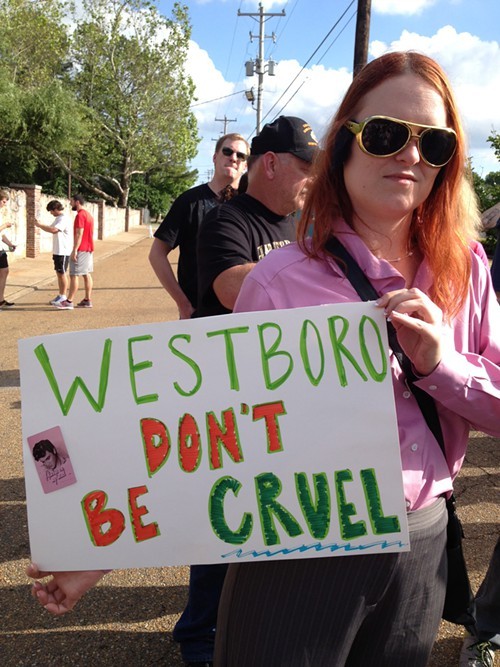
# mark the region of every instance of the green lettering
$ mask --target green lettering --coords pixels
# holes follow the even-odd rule
[[[355,505],[347,501],[344,486],[344,482],[351,482],[353,478],[351,471],[347,469],[345,470],[335,471],[335,482],[340,528],[341,536],[343,540],[348,541],[355,538],[367,535],[366,524],[362,519],[352,524],[350,517],[355,515],[357,512]]]
[[[300,353],[302,358],[304,369],[309,380],[313,386],[318,386],[324,374],[325,360],[324,351],[319,331],[316,325],[310,320],[305,320],[302,325],[300,337]],[[318,374],[314,376],[311,369],[307,342],[308,326],[312,327],[316,336],[316,343],[320,358],[320,366]]]
[[[48,380],[50,386],[63,414],[67,417],[79,386],[92,408],[99,413],[103,410],[105,401],[109,377],[109,373],[112,343],[111,339],[105,339],[100,371],[98,399],[94,399],[82,378],[78,375],[73,381],[65,399],[63,399],[47,352],[43,344],[41,344],[35,348],[34,353],[38,360]]]
[[[289,353],[278,349],[282,339],[282,332],[280,326],[275,323],[270,322],[258,325],[258,330],[260,343],[262,364],[266,388],[273,390],[282,385],[290,375],[293,369],[293,359]],[[282,375],[275,380],[271,380],[271,376],[269,366],[269,360],[274,357],[282,356],[288,361],[288,365]],[[273,329],[276,331],[276,338],[268,350],[266,347],[264,337],[264,331]]]
[[[365,382],[367,377],[349,350],[342,344],[345,338],[350,324],[346,318],[339,316],[333,316],[328,319],[329,331],[338,375],[341,387],[345,387],[348,384],[346,372],[342,358],[342,355],[349,360],[355,370]],[[342,326],[341,334],[337,334],[336,326],[338,321]]]
[[[244,513],[240,525],[236,531],[231,530],[226,521],[224,511],[224,505],[225,497],[228,491],[232,491],[237,498],[242,485],[239,481],[229,476],[227,476],[218,480],[212,487],[209,498],[209,519],[215,534],[223,541],[230,544],[242,544],[248,540],[252,532],[253,526],[253,516],[249,513]]]
[[[222,334],[224,338],[226,354],[226,360],[228,373],[230,381],[230,387],[232,390],[239,391],[239,380],[236,365],[232,335],[235,334],[248,333],[249,327],[245,327],[238,327],[230,329],[225,329],[206,333],[208,338],[214,337]]]
[[[257,501],[258,501],[264,543],[269,546],[270,545],[280,544],[280,539],[275,526],[274,518],[276,518],[290,537],[295,537],[303,533],[299,524],[290,512],[275,499],[281,494],[282,486],[280,479],[271,472],[259,474],[255,479]]]
[[[360,347],[363,360],[370,376],[377,382],[382,382],[385,378],[387,374],[387,357],[385,353],[380,330],[374,320],[367,316],[363,316],[360,321],[359,327]],[[380,372],[377,371],[374,366],[369,352],[366,345],[365,326],[367,323],[371,325],[377,338],[378,345],[378,349],[380,353],[380,360],[382,364],[382,368]]]
[[[400,532],[400,523],[398,517],[395,515],[385,517],[383,513],[378,484],[376,478],[374,469],[365,469],[360,471],[360,475],[366,500],[371,525],[374,534],[377,535],[391,533]]]
[[[152,362],[148,360],[137,363],[134,362],[132,347],[133,343],[138,342],[142,342],[152,340],[152,335],[145,335],[143,336],[135,337],[128,339],[128,353],[130,377],[133,396],[137,405],[153,402],[158,400],[158,394],[151,394],[140,396],[138,396],[135,374],[140,371],[152,367]]]
[[[191,336],[187,334],[179,334],[174,336],[169,340],[168,345],[169,348],[172,353],[186,363],[193,371],[195,375],[195,384],[191,390],[185,390],[176,382],[174,382],[174,389],[181,395],[187,397],[194,395],[199,389],[202,383],[202,376],[200,368],[195,361],[180,351],[174,346],[174,341],[180,339],[190,343],[191,341]]]
[[[313,500],[306,473],[295,473],[295,481],[297,496],[304,516],[312,536],[319,540],[325,538],[329,531],[331,516],[331,502],[329,486],[327,477],[325,473],[321,473],[313,474],[314,498]]]

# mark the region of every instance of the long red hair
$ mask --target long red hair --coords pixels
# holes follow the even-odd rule
[[[341,217],[352,226],[353,210],[343,177],[343,165],[350,153],[355,137],[343,126],[347,120],[351,120],[366,94],[389,78],[411,73],[419,76],[436,90],[442,98],[447,115],[447,125],[457,132],[457,147],[453,158],[442,168],[427,199],[414,211],[410,231],[411,238],[429,262],[434,278],[431,297],[449,317],[458,311],[466,298],[471,267],[469,246],[477,216],[475,201],[463,193],[468,192],[466,144],[462,125],[448,78],[442,69],[433,59],[415,52],[391,52],[371,61],[354,78],[328,130],[322,151],[315,165],[313,181],[302,214],[298,230],[298,242],[310,257],[323,257],[325,244],[332,233],[332,219]],[[305,239],[312,224],[313,231],[311,243],[306,246]]]

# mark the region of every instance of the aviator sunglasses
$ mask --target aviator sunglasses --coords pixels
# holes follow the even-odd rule
[[[235,154],[237,158],[238,159],[242,161],[246,161],[248,156],[244,153],[232,150],[232,149],[228,147],[224,147],[220,150],[224,156],[229,157]]]
[[[417,144],[419,153],[424,162],[431,167],[442,167],[450,161],[456,149],[457,138],[454,130],[447,128],[443,128],[408,122],[385,116],[370,116],[361,122],[347,121],[344,126],[354,134],[361,150],[369,155],[377,157],[389,157],[395,155],[404,149],[413,137],[417,138]],[[412,127],[423,128],[422,132],[417,135],[412,133]]]

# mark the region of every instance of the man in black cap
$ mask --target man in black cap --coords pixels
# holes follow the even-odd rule
[[[281,115],[277,120],[264,126],[260,134],[252,140],[250,155],[248,159],[248,185],[246,193],[210,212],[201,224],[198,241],[198,304],[200,317],[231,312],[243,280],[257,262],[273,249],[287,244],[295,239],[295,226],[292,214],[302,207],[311,172],[311,164],[318,150],[318,144],[310,125],[300,118]]]
[[[257,262],[272,250],[295,240],[295,220],[291,214],[301,208],[310,178],[312,162],[318,150],[318,144],[309,124],[300,118],[281,116],[272,123],[265,125],[260,134],[253,139],[248,164],[248,184],[246,192],[237,196],[208,213],[200,224],[198,239],[198,305],[197,316],[217,315],[231,312],[243,280]],[[180,643],[182,656],[188,666],[209,667],[212,663],[218,605],[227,565],[196,565],[191,567],[188,604],[174,630],[174,639]]]

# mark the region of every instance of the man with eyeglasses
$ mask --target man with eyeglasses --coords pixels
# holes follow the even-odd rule
[[[248,159],[248,184],[247,191],[209,214],[201,225],[198,240],[198,300],[199,316],[231,313],[243,280],[257,262],[272,250],[295,240],[295,220],[291,214],[301,209],[311,174],[311,165],[318,148],[318,144],[310,125],[300,118],[281,116],[276,120],[264,126],[260,134],[252,140],[250,155]]]
[[[248,182],[246,191],[208,213],[201,224],[198,236],[198,305],[197,316],[217,315],[231,312],[243,280],[257,262],[271,251],[295,240],[295,220],[291,214],[301,208],[310,178],[312,162],[318,149],[318,144],[310,125],[300,118],[281,116],[272,123],[265,125],[260,134],[252,140],[247,172]],[[174,630],[173,638],[180,643],[183,658],[189,667],[210,667],[212,663],[218,607],[227,565],[191,565],[188,603]]]
[[[199,225],[206,213],[227,198],[229,192],[238,187],[239,179],[246,169],[246,161],[249,151],[249,145],[240,134],[231,133],[221,136],[217,142],[213,158],[214,168],[213,178],[208,182],[190,189],[180,195],[174,202],[155,234],[149,257],[153,269],[163,287],[177,304],[180,319],[192,318],[197,306],[197,276],[196,243]],[[168,255],[178,246],[179,256],[176,278]]]

